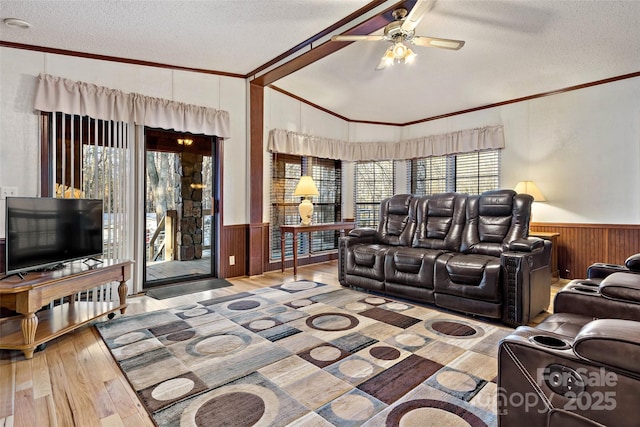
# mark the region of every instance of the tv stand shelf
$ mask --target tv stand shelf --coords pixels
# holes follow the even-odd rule
[[[91,266],[78,262],[71,263],[63,269],[54,271],[30,273],[23,279],[16,277],[10,277],[0,280],[0,305],[23,315],[0,320],[0,349],[11,349],[23,351],[26,358],[31,360],[36,347],[75,329],[97,318],[119,311],[124,314],[127,306],[126,302],[127,288],[126,281],[130,279],[132,261],[123,260],[104,260],[102,264]],[[47,310],[37,311],[52,301],[90,289],[114,281],[120,282],[118,289],[119,302],[70,301]]]

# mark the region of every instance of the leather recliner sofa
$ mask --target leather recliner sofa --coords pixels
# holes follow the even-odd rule
[[[520,426],[525,422],[529,427],[637,426],[640,415],[640,275],[640,254],[628,258],[624,266],[596,264],[589,267],[587,280],[572,280],[554,298],[554,313],[535,327],[520,326],[500,343],[498,358],[498,419],[500,427]]]
[[[339,242],[339,280],[342,285],[367,289],[386,294],[410,299],[466,313],[500,320],[509,325],[525,324],[549,305],[551,276],[550,267],[551,242],[528,236],[532,197],[509,190],[495,190],[472,196],[459,193],[444,193],[428,196],[396,195],[381,202],[378,229],[360,228],[351,231]]]

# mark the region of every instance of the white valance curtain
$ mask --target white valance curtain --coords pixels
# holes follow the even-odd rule
[[[308,135],[280,129],[272,129],[269,134],[268,149],[271,152],[349,161],[394,160],[402,160],[471,152],[492,149],[504,148],[504,139],[503,126],[497,125],[458,131],[445,134],[427,136],[398,142],[351,142]]]
[[[74,81],[41,73],[38,81],[34,104],[35,109],[50,112],[54,111],[100,119],[175,130],[181,132],[199,133],[226,138],[230,138],[230,120],[228,111],[177,102],[159,98],[155,98],[133,93],[128,93],[88,83]]]

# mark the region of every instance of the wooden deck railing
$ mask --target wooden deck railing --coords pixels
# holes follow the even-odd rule
[[[148,260],[157,261],[160,256],[164,255],[164,261],[171,261],[177,259],[177,247],[176,242],[178,227],[178,214],[177,210],[167,210],[164,217],[159,222],[157,227],[149,242],[149,249]],[[156,252],[156,242],[160,237],[163,230],[164,232],[164,238],[159,244]],[[211,209],[206,209],[202,211],[203,217],[206,216],[211,215]],[[203,241],[203,249],[209,249],[212,245],[207,245],[205,246]]]
[[[149,242],[149,249],[148,259],[153,261],[157,260],[159,256],[163,254],[165,261],[170,261],[175,259],[175,253],[176,247],[175,243],[177,234],[177,210],[167,210],[164,217],[160,221],[156,229]],[[159,245],[157,252],[156,251],[156,242],[160,237],[163,230],[164,232],[164,239]]]

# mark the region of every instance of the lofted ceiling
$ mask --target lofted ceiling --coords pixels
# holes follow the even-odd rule
[[[397,64],[379,72],[374,69],[390,43],[361,41],[349,44],[328,41],[331,34],[338,34],[354,26],[357,22],[348,23],[287,58],[283,62],[327,42],[346,47],[274,82],[278,88],[348,119],[401,124],[570,87],[640,71],[640,0],[613,1],[591,0],[438,0],[417,26],[416,35],[466,40],[465,46],[459,51],[412,46],[417,56],[413,64]],[[86,1],[52,0],[26,1],[0,0],[0,19],[19,18],[32,24],[27,30],[0,25],[0,41],[7,45],[20,44],[135,60],[244,76],[369,4],[367,0],[292,0]],[[384,2],[363,15],[361,21],[397,4],[397,0]]]

